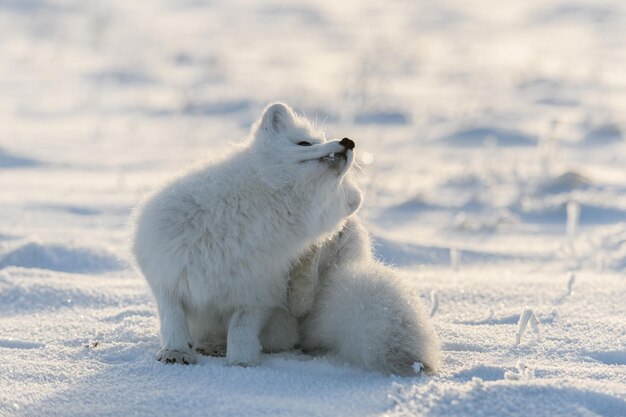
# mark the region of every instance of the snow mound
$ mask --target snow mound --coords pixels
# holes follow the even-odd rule
[[[31,268],[46,269],[56,271],[76,273],[95,273],[121,269],[124,267],[121,261],[111,254],[107,253],[103,251],[89,248],[69,247],[53,244],[42,244],[34,242],[28,242],[0,256],[0,269],[12,266],[27,268]]]
[[[26,341],[10,339],[0,339],[0,348],[9,349],[18,349],[22,350],[25,349],[38,349],[45,348],[45,344],[41,343]]]
[[[429,202],[424,196],[420,194],[402,202],[388,207],[380,213],[380,220],[387,220],[395,222],[412,219],[421,212],[442,209],[442,207],[436,204]]]
[[[390,398],[397,402],[397,407],[387,415],[392,416],[414,415],[445,416],[472,415],[477,416],[504,415],[509,416],[564,417],[590,415],[613,417],[626,416],[626,401],[618,397],[596,391],[591,387],[575,387],[564,384],[560,386],[550,386],[546,382],[522,381],[511,384],[501,381],[486,382],[479,378],[474,378],[465,384],[450,384],[442,386],[431,382],[425,386],[415,386],[408,388],[398,387],[398,393]]]
[[[39,162],[33,159],[11,154],[11,153],[0,147],[0,169],[9,168],[27,168],[36,166],[40,164]]]
[[[372,112],[366,112],[355,115],[354,122],[357,124],[368,125],[372,124],[385,125],[404,125],[409,123],[410,119],[407,115],[401,112],[393,111],[376,111]]]
[[[377,236],[374,239],[374,249],[377,257],[384,263],[397,266],[407,266],[419,264],[436,265],[450,265],[451,259],[451,248],[432,246],[426,246],[409,243],[405,243],[393,241]],[[462,250],[462,255],[463,263],[472,264],[478,264],[511,259],[510,255],[468,250]]]
[[[170,416],[183,415],[191,417],[212,415],[229,416],[287,416],[370,415],[372,409],[384,410],[386,400],[385,387],[391,383],[383,376],[370,376],[362,372],[335,366],[316,360],[296,361],[283,359],[279,355],[266,359],[262,366],[250,368],[226,367],[224,359],[200,357],[198,366],[166,366],[154,360],[148,346],[144,342],[123,346],[97,347],[84,350],[83,356],[96,359],[102,364],[96,373],[76,379],[71,386],[23,406],[17,416],[110,416],[127,415],[127,410],[140,410],[139,415]],[[123,398],[123,401],[111,401],[111,398]],[[322,397],[327,406],[320,407]],[[128,389],[129,385],[140,389]]]
[[[529,199],[522,201],[522,207],[518,215],[523,221],[544,224],[550,223],[557,224],[565,224],[567,216],[567,206],[569,201],[568,194],[563,194],[561,197],[552,199],[534,200]],[[615,224],[626,221],[626,212],[624,209],[606,206],[607,203],[590,199],[590,201],[580,203],[580,224],[587,225]]]
[[[597,352],[591,352],[588,356],[595,360],[603,363],[607,365],[626,365],[626,351],[601,351]]]
[[[538,194],[546,194],[544,193],[554,194],[570,192],[574,190],[586,189],[593,185],[593,183],[591,179],[583,174],[573,171],[566,171],[554,177],[546,179],[537,185],[536,190]]]
[[[494,138],[497,142],[497,146],[535,146],[537,143],[537,138],[528,134],[519,131],[494,127],[480,127],[457,131],[443,138],[444,144],[465,147],[481,147],[485,144],[487,139]]]
[[[456,230],[470,232],[477,232],[496,231],[502,228],[518,223],[519,221],[518,217],[507,209],[501,209],[496,211],[489,211],[476,215],[470,215],[464,212],[459,212],[455,217],[453,223],[453,228]]]
[[[608,145],[621,142],[624,136],[620,126],[614,123],[608,123],[593,128],[584,136],[583,143],[587,146],[591,146]]]
[[[117,69],[111,69],[92,74],[88,77],[95,81],[99,81],[108,84],[127,87],[130,86],[143,86],[153,84],[157,81],[143,72],[132,69],[119,68]]]
[[[17,237],[13,235],[6,234],[0,233],[0,242],[3,241],[8,241],[12,240],[17,239]]]
[[[182,111],[184,115],[197,116],[219,116],[242,112],[249,113],[253,107],[253,104],[247,100],[236,100],[238,101],[220,102],[190,102],[185,105]]]
[[[0,283],[0,303],[3,313],[17,313],[43,311],[54,311],[65,307],[116,306],[121,303],[121,299],[106,295],[94,290],[84,289],[78,289],[67,284],[59,285],[58,281],[49,277],[43,277],[39,279],[23,279],[19,278],[5,283]]]
[[[34,204],[27,207],[37,210],[42,210],[63,213],[80,216],[93,216],[102,214],[103,210],[98,208],[85,206],[81,205],[77,205],[49,204]]]

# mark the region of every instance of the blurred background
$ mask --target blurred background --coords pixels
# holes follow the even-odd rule
[[[615,254],[626,234],[625,164],[626,54],[626,5],[618,0],[580,1],[374,1],[128,1],[0,0],[0,180],[4,235],[59,240],[83,239],[87,227],[113,249],[121,252],[126,217],[141,195],[174,170],[246,136],[250,125],[269,101],[283,100],[325,128],[328,137],[353,137],[362,169],[358,178],[366,193],[362,214],[381,239],[418,245],[409,250],[383,244],[379,251],[397,262],[444,262],[449,247],[469,248],[491,253],[564,258],[569,262],[623,266],[625,253]],[[584,232],[575,256],[567,240]],[[569,238],[566,229],[568,202],[573,218]]]

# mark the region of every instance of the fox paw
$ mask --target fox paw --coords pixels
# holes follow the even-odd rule
[[[242,344],[244,343],[229,345],[226,354],[226,358],[229,365],[233,365],[246,367],[256,365],[260,360],[261,346],[257,341],[256,343]]]
[[[191,351],[184,351],[175,349],[163,348],[157,352],[156,358],[157,360],[166,364],[175,363],[187,365],[196,363],[196,355]]]
[[[208,356],[217,357],[226,357],[226,342],[207,342],[198,346],[194,349],[197,353]]]

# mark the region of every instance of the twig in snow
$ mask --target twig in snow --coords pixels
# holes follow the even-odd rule
[[[566,228],[567,232],[567,236],[570,242],[574,239],[578,228],[580,216],[580,205],[574,201],[568,202],[566,207],[567,217],[567,223]]]
[[[573,286],[575,284],[576,278],[575,274],[571,271],[568,275],[567,288],[566,293],[561,296],[555,300],[554,304],[559,304],[563,302],[566,298],[570,296],[572,292]]]
[[[430,295],[431,302],[431,306],[430,317],[434,316],[438,310],[439,306],[439,296],[437,291],[433,290]]]
[[[451,267],[454,271],[458,271],[460,267],[461,259],[461,251],[457,249],[453,248],[450,248],[450,261]]]
[[[566,295],[569,296],[571,295],[573,286],[575,282],[576,278],[575,274],[572,272],[570,272],[568,277],[567,290],[567,291]]]
[[[516,340],[515,345],[518,346],[521,342],[523,336],[527,325],[530,322],[532,328],[536,335],[537,341],[541,340],[540,322],[531,308],[526,307],[520,316],[518,323],[518,329],[516,335]]]
[[[570,255],[577,265],[579,264],[578,258],[575,246],[575,236],[577,232],[580,216],[580,205],[574,201],[568,202],[566,207],[567,217],[566,223],[567,245]]]
[[[517,372],[511,371],[506,371],[503,377],[507,380],[514,380],[529,379],[534,377],[534,370],[526,366],[525,361],[522,359],[516,363]]]

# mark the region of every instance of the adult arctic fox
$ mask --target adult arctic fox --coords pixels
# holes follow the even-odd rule
[[[332,239],[325,242],[319,251],[317,270],[319,280],[312,308],[300,321],[301,345],[305,350],[318,351],[328,351],[337,355],[342,360],[367,369],[402,375],[415,374],[414,362],[421,362],[426,372],[433,373],[437,371],[440,361],[440,344],[416,294],[398,277],[395,270],[382,264],[374,259],[369,235],[356,216],[352,216],[341,231]],[[311,280],[306,270],[295,268],[293,273],[291,287],[303,286],[308,289]],[[299,300],[290,300],[290,305],[299,305]],[[303,307],[294,309],[301,312],[309,306]],[[310,253],[305,255],[305,260],[313,257]]]
[[[280,308],[285,308],[289,269],[307,248],[341,228],[346,218],[360,203],[360,193],[345,177],[352,164],[354,143],[348,139],[328,141],[284,104],[277,103],[268,107],[252,128],[250,139],[227,158],[217,163],[206,164],[168,183],[153,193],[135,212],[134,257],[154,293],[158,307],[162,349],[156,354],[159,361],[189,364],[197,361],[191,346],[201,346],[203,351],[219,350],[225,343],[227,363],[249,365],[258,361],[261,348],[259,334],[270,316]]]

